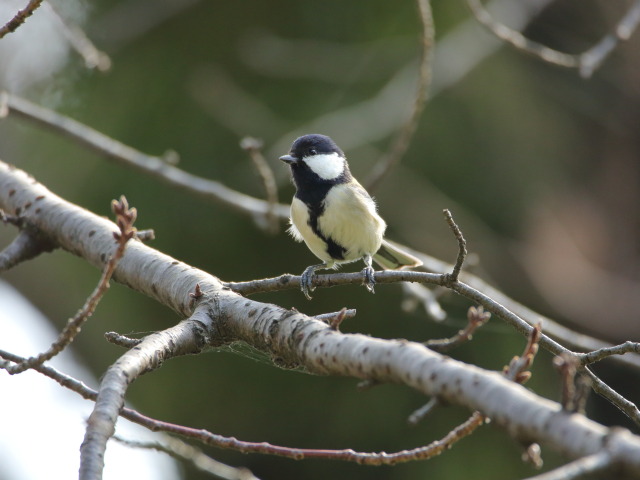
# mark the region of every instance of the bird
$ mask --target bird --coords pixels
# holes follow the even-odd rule
[[[394,246],[384,239],[386,224],[378,213],[375,201],[351,173],[344,153],[329,136],[318,134],[307,134],[296,139],[292,144],[289,153],[278,158],[290,166],[292,180],[296,189],[290,208],[290,226],[288,230],[294,240],[305,243],[312,253],[324,263],[308,266],[301,275],[301,290],[307,298],[311,299],[309,292],[314,290],[313,279],[316,271],[323,269],[335,269],[344,264],[363,260],[365,267],[362,271],[363,283],[369,292],[374,293],[375,278],[372,259],[384,269],[397,269],[421,266],[422,262],[412,255]]]

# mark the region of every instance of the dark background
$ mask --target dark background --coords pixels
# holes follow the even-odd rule
[[[463,2],[433,2],[438,44],[443,47],[434,66],[434,92],[404,160],[374,193],[391,238],[447,261],[454,261],[457,246],[440,213],[444,207],[452,210],[478,260],[469,268],[519,301],[574,328],[611,341],[638,340],[639,242],[640,63],[638,34],[617,49],[591,79],[580,78],[578,72],[549,65],[500,44],[474,22]],[[85,69],[81,59],[71,54],[63,69],[19,93],[149,154],[179,151],[181,168],[260,198],[264,188],[239,140],[247,134],[264,140],[266,157],[278,177],[280,200],[286,204],[293,193],[286,168],[277,160],[299,133],[322,133],[332,136],[347,152],[353,173],[362,179],[390,145],[412,102],[420,48],[420,26],[414,1],[228,1],[193,1],[147,29],[145,25],[164,9],[182,2],[90,2],[86,11],[85,32],[112,57],[113,67],[107,74]],[[408,427],[405,418],[429,399],[403,387],[386,385],[360,392],[354,379],[317,377],[273,367],[270,359],[239,344],[197,356],[175,359],[137,381],[129,390],[128,400],[149,416],[247,440],[310,448],[351,448],[364,451],[396,451],[423,445],[443,436],[469,413],[457,407],[440,408],[417,427]],[[317,259],[283,232],[269,236],[249,218],[107,161],[73,142],[11,116],[0,123],[0,157],[28,171],[59,196],[102,215],[109,215],[109,202],[123,193],[138,210],[138,227],[155,229],[155,248],[224,279],[238,281],[300,272]],[[511,479],[534,475],[534,470],[520,460],[521,447],[490,424],[436,459],[390,467],[366,467],[330,461],[297,461],[211,449],[208,453],[226,463],[249,467],[259,478],[446,479],[473,478]],[[358,315],[343,326],[343,331],[419,341],[451,335],[464,326],[467,302],[448,294],[441,299],[449,317],[438,325],[419,310],[403,313],[401,286],[379,286],[374,297],[359,286],[317,290],[311,303],[297,290],[253,297],[311,314],[356,307]],[[180,320],[173,312],[119,285],[113,285],[73,347],[98,377],[122,352],[102,339],[108,329],[136,336],[167,327]],[[93,289],[100,273],[79,259],[59,250],[4,274],[60,328]],[[583,51],[611,30],[631,2],[555,1],[526,28],[527,36],[573,54]],[[495,318],[467,344],[452,353],[455,358],[497,370],[522,351],[525,340]],[[537,357],[529,387],[551,399],[559,399],[558,377],[550,365],[551,356],[544,351]],[[638,402],[638,373],[604,363],[595,369],[632,401]],[[631,425],[614,408],[592,395],[588,415],[605,424]],[[350,118],[347,111],[384,93],[386,99]],[[478,63],[454,82],[447,81],[459,65]],[[564,460],[542,449],[547,468]],[[7,244],[15,231],[0,227],[0,242]],[[185,478],[204,478],[192,467],[185,467]],[[464,28],[468,36],[458,43],[448,43]]]

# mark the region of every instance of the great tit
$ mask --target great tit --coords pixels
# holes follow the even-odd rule
[[[318,269],[338,268],[340,264],[353,262],[363,259],[366,267],[362,270],[364,286],[373,294],[375,281],[372,259],[384,269],[396,269],[404,267],[416,267],[422,264],[420,260],[388,243],[383,237],[387,224],[378,214],[375,202],[364,188],[352,175],[343,152],[330,137],[318,134],[311,134],[300,137],[293,142],[289,154],[280,157],[290,168],[296,192],[291,204],[289,232],[298,243],[304,241],[308,247],[323,263],[307,267],[301,277],[301,290],[309,300],[309,292],[314,290],[313,277]]]

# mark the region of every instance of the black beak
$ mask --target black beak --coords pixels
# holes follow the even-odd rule
[[[295,163],[299,161],[299,159],[298,158],[291,155],[285,155],[278,158],[280,159],[280,160],[290,165]]]

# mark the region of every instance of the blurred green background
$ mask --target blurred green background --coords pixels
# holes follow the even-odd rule
[[[454,261],[457,246],[441,215],[442,208],[451,209],[478,260],[469,268],[519,301],[574,328],[611,341],[639,340],[640,83],[639,34],[618,47],[591,79],[581,79],[577,72],[554,67],[502,45],[474,22],[462,1],[433,3],[438,45],[431,98],[410,148],[401,163],[375,192],[390,238],[447,261]],[[390,146],[413,101],[420,50],[420,25],[414,1],[188,1],[92,1],[60,12],[82,22],[88,36],[113,59],[108,73],[88,70],[73,52],[61,68],[38,81],[9,80],[10,63],[4,61],[3,87],[82,122],[150,155],[176,150],[183,169],[260,198],[265,193],[248,155],[238,147],[245,134],[264,140],[264,152],[278,179],[280,202],[287,203],[294,192],[285,167],[277,159],[300,133],[322,133],[332,136],[347,153],[353,173],[361,179]],[[417,427],[407,427],[406,416],[429,400],[403,387],[383,386],[360,392],[354,379],[316,377],[273,367],[268,358],[237,345],[197,356],[174,359],[133,384],[127,398],[149,416],[243,439],[298,447],[396,451],[423,445],[443,436],[469,413],[457,407],[440,408]],[[317,259],[284,233],[268,235],[247,217],[107,161],[71,141],[11,116],[0,121],[0,158],[31,173],[56,194],[101,215],[109,215],[109,201],[123,194],[139,211],[137,227],[155,229],[153,247],[226,280],[239,281],[300,272]],[[509,479],[531,476],[535,471],[520,460],[521,447],[489,424],[435,460],[375,468],[328,461],[296,461],[210,449],[208,453],[221,461],[250,468],[259,478],[442,479],[476,478]],[[448,319],[437,324],[421,311],[403,312],[401,287],[379,286],[374,297],[358,286],[318,290],[310,303],[297,290],[253,297],[310,314],[357,308],[358,316],[343,326],[343,331],[420,341],[451,335],[464,326],[469,303],[446,293],[441,299]],[[97,282],[99,273],[81,260],[59,250],[25,264],[2,276],[17,287],[60,328],[76,311]],[[180,320],[173,312],[119,285],[113,286],[73,347],[98,377],[122,352],[102,339],[105,330],[137,335],[168,327]],[[561,0],[550,3],[524,30],[534,39],[571,53],[583,51],[611,31],[631,2]],[[523,349],[525,340],[495,318],[452,356],[491,369],[499,369]],[[558,378],[545,351],[537,358],[529,388],[558,400]],[[604,363],[595,370],[632,401],[638,402],[638,373]],[[613,407],[592,395],[588,415],[605,423],[632,427]],[[543,448],[547,468],[564,460]],[[0,227],[0,242],[4,247],[16,232]],[[184,466],[185,478],[205,478],[192,467]]]

